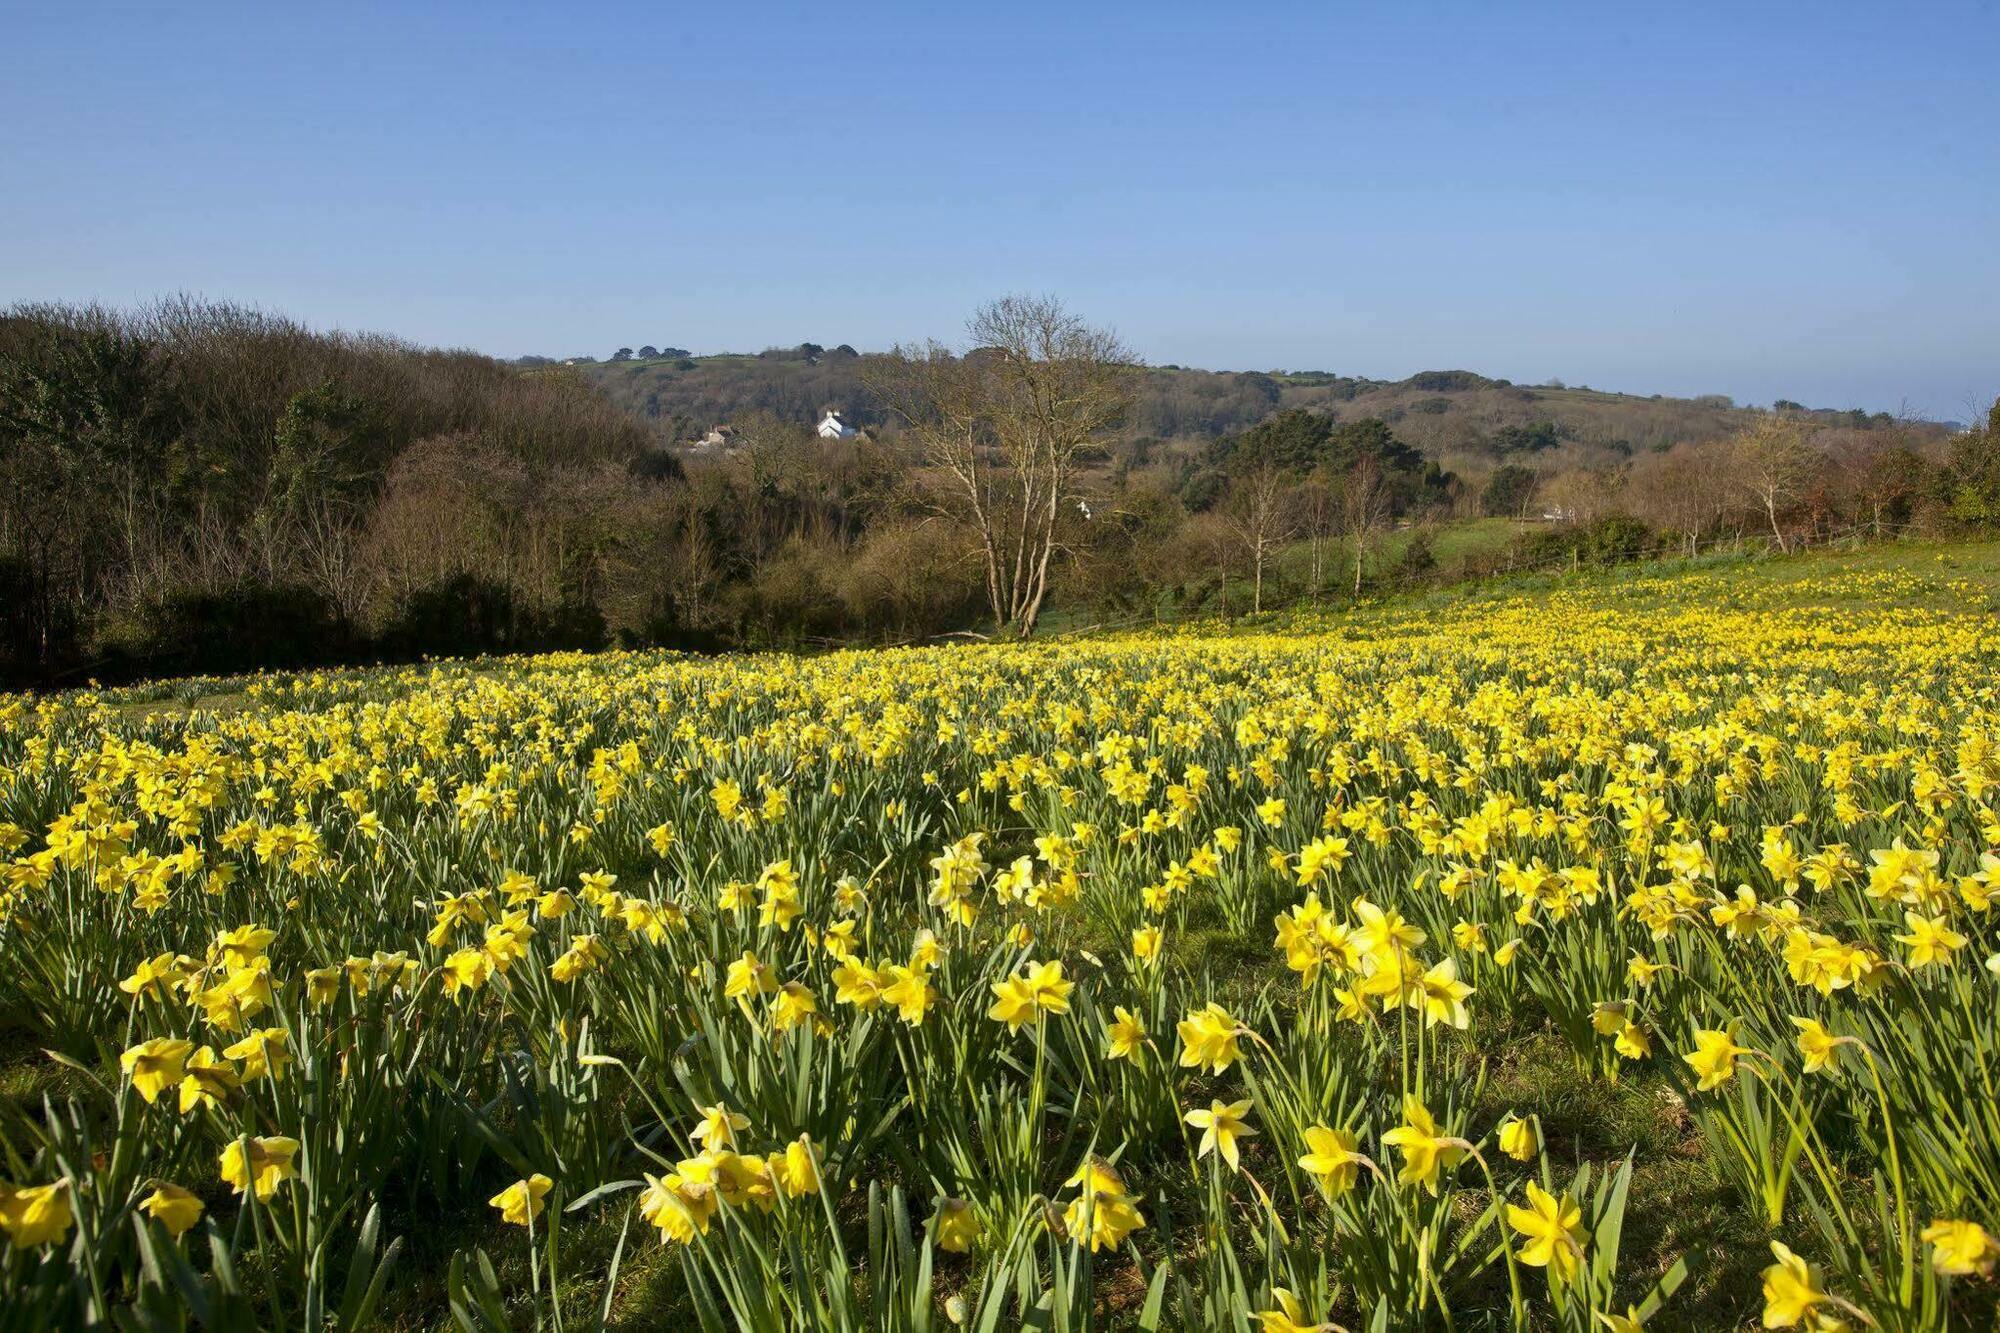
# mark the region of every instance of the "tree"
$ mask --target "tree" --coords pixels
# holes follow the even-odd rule
[[[1270,557],[1289,539],[1295,529],[1296,509],[1289,491],[1287,476],[1270,454],[1265,452],[1240,469],[1232,481],[1223,517],[1249,561],[1253,575],[1253,612],[1261,612],[1265,568]]]
[[[1949,449],[1944,470],[1947,511],[1954,519],[1968,523],[1990,524],[2000,519],[2000,399],[1995,399],[1983,427],[1976,427],[1955,437]]]
[[[639,348],[637,354],[639,358],[648,360],[657,358],[659,355],[658,349],[651,345],[644,345]]]
[[[1325,553],[1339,513],[1338,498],[1330,470],[1320,466],[1301,482],[1296,491],[1296,503],[1299,522],[1306,534],[1309,546],[1309,593],[1316,604],[1324,585],[1325,577]]]
[[[633,359],[633,349],[629,347],[620,347],[614,353],[611,360],[615,362],[625,362]]]
[[[1636,516],[1656,528],[1685,536],[1689,558],[1697,554],[1701,538],[1728,516],[1736,488],[1727,440],[1681,444],[1667,450],[1643,454],[1635,460],[1626,478],[1625,499]]]
[[[1504,464],[1492,473],[1482,496],[1482,506],[1489,516],[1517,518],[1523,517],[1535,494],[1537,479],[1533,470],[1514,464]]]
[[[1588,527],[1622,508],[1623,478],[1617,473],[1600,469],[1571,469],[1557,474],[1539,486],[1538,493],[1546,511],[1557,512],[1565,522]]]
[[[1340,510],[1343,530],[1352,542],[1354,550],[1354,596],[1360,597],[1365,558],[1374,534],[1392,513],[1393,501],[1380,456],[1372,450],[1359,454],[1340,479]]]
[[[935,341],[915,349],[899,348],[865,368],[865,383],[916,443],[943,486],[945,510],[972,528],[984,568],[988,600],[996,627],[1031,635],[1047,595],[1051,564],[1062,539],[1061,524],[1075,513],[1073,487],[1079,465],[1122,420],[1131,400],[1132,355],[1113,333],[1085,323],[1054,298],[1011,296],[979,308],[967,325],[973,349],[961,357]]]
[[[1859,499],[1866,508],[1872,535],[1880,538],[1886,528],[1900,528],[1910,522],[1917,502],[1929,487],[1932,479],[1932,465],[1908,445],[1898,441],[1867,456],[1859,481]]]
[[[1239,454],[1246,454],[1288,470],[1306,471],[1322,460],[1335,423],[1327,415],[1291,408],[1278,413],[1234,438],[1220,442],[1218,452],[1223,462],[1230,463]]]
[[[1820,455],[1809,440],[1807,425],[1794,418],[1771,414],[1733,437],[1732,446],[1741,484],[1764,513],[1781,553],[1790,549],[1779,515],[1797,499],[1814,472]]]

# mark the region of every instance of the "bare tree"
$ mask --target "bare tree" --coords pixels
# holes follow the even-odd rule
[[[1785,416],[1772,415],[1753,425],[1733,438],[1733,453],[1740,472],[1741,483],[1763,511],[1781,553],[1790,549],[1778,516],[1797,498],[1813,474],[1819,454],[1810,442],[1805,424]]]
[[[1296,524],[1296,507],[1286,487],[1287,477],[1267,455],[1234,477],[1223,514],[1231,532],[1248,559],[1253,574],[1253,612],[1261,612],[1265,569],[1269,560],[1293,534]]]
[[[1206,567],[1214,570],[1217,602],[1220,615],[1226,619],[1229,614],[1228,590],[1233,558],[1240,548],[1227,522],[1220,514],[1209,512],[1192,516],[1176,535],[1170,546],[1171,557],[1177,558],[1183,571]]]
[[[1308,539],[1310,596],[1317,603],[1325,582],[1325,556],[1338,514],[1338,498],[1325,468],[1316,469],[1301,482],[1296,491],[1298,520]]]
[[[1005,577],[1010,567],[1002,560],[1002,522],[1007,500],[992,457],[981,370],[974,362],[956,357],[946,345],[933,340],[915,348],[898,347],[882,358],[871,359],[863,373],[869,389],[917,446],[923,461],[940,475],[942,499],[937,507],[949,517],[966,522],[977,538],[989,608],[997,627],[1007,624],[1015,597]]]
[[[1735,477],[1733,449],[1727,440],[1679,444],[1664,452],[1643,454],[1634,461],[1626,478],[1625,497],[1634,514],[1656,528],[1680,534],[1685,540],[1688,557],[1698,554],[1700,540],[1728,516],[1741,489]]]
[[[871,390],[917,442],[927,462],[941,474],[958,516],[976,531],[995,626],[1013,627],[1022,638],[1032,633],[1047,595],[1052,558],[1061,543],[1061,525],[1073,511],[1078,467],[1106,432],[1120,423],[1131,401],[1134,357],[1112,332],[1087,324],[1053,298],[1013,296],[978,309],[967,326],[973,349],[961,358],[934,342],[913,351],[899,349],[864,372]]]
[[[1568,469],[1544,481],[1538,493],[1540,501],[1568,522],[1587,526],[1623,508],[1624,476],[1607,469]]]
[[[1393,499],[1380,459],[1373,451],[1364,451],[1358,455],[1340,482],[1340,513],[1343,532],[1352,541],[1354,553],[1354,596],[1360,597],[1365,558],[1374,535],[1391,514]]]

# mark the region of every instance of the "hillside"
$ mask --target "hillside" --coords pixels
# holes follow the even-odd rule
[[[1686,399],[1547,385],[1525,386],[1464,371],[1427,371],[1394,381],[1319,372],[1229,372],[1166,366],[1145,371],[1129,419],[1127,438],[1137,444],[1208,441],[1235,433],[1290,408],[1328,412],[1342,423],[1377,417],[1393,425],[1398,436],[1447,468],[1482,470],[1501,459],[1526,455],[1560,455],[1571,465],[1605,464],[1637,452],[1723,436],[1742,428],[1759,415],[1718,395]],[[883,414],[862,385],[866,358],[843,348],[812,355],[793,349],[773,353],[578,363],[575,370],[670,441],[690,440],[712,426],[763,411],[803,424],[833,405],[853,424],[880,426]],[[1888,424],[1887,415],[1821,410],[1812,415],[1831,427]]]
[[[622,643],[705,647],[906,640],[1014,623],[1021,610],[982,575],[980,525],[915,440],[901,439],[861,388],[877,362],[848,348],[569,366],[499,361],[376,337],[321,334],[278,315],[178,299],[124,313],[89,307],[14,307],[0,317],[0,681],[29,684]],[[1661,551],[1977,529],[2000,520],[2000,478],[1990,425],[1943,444],[1939,427],[1551,387],[1528,388],[1452,370],[1391,383],[1325,374],[1239,374],[1164,367],[1139,373],[1119,439],[1082,449],[1051,528],[1028,528],[1052,558],[993,566],[1049,571],[1034,604],[1068,623],[1355,597],[1552,561],[1614,563]],[[736,447],[697,456],[665,447],[725,421],[740,425]],[[831,446],[809,427],[831,405],[875,436]],[[1096,442],[1126,390],[1123,354],[1107,358],[1118,393],[1077,438]],[[983,501],[1018,516],[1026,483],[1006,475]],[[1005,398],[983,385],[979,420],[997,429]]]

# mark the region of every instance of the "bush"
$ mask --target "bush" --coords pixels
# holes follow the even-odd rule
[[[1474,372],[1463,370],[1437,370],[1419,372],[1409,377],[1403,384],[1408,388],[1436,393],[1461,392],[1476,390],[1494,382]]]
[[[1627,514],[1612,513],[1585,527],[1586,538],[1582,553],[1584,558],[1599,564],[1625,563],[1643,558],[1655,541],[1655,535],[1645,523]]]
[[[1655,534],[1646,524],[1626,514],[1614,513],[1588,524],[1558,527],[1534,533],[1522,539],[1515,551],[1517,560],[1530,566],[1552,564],[1567,560],[1605,566],[1630,562],[1643,558],[1655,543]]]
[[[1519,517],[1531,501],[1537,486],[1537,477],[1529,468],[1506,463],[1492,473],[1482,496],[1482,507],[1485,515],[1498,517]]]
[[[379,646],[386,655],[397,658],[478,656],[511,652],[576,650],[593,651],[605,646],[609,638],[603,612],[592,603],[569,601],[545,609],[523,605],[508,586],[465,571],[405,594],[379,636]]]
[[[832,562],[825,552],[796,541],[761,565],[738,598],[738,612],[749,642],[756,646],[795,645],[806,640],[832,638],[844,629],[842,604],[827,585],[822,573]]]
[[[120,646],[150,674],[226,675],[262,669],[286,669],[348,660],[357,646],[353,632],[331,600],[312,588],[294,584],[243,583],[219,589],[175,591],[139,606],[134,634]]]
[[[79,656],[79,623],[73,605],[52,595],[29,561],[9,556],[0,556],[0,687],[13,687],[38,682],[75,663]]]
[[[1398,559],[1396,572],[1399,583],[1414,584],[1423,581],[1436,568],[1437,562],[1429,533],[1417,532],[1411,538]]]
[[[407,593],[399,600],[379,639],[385,651],[394,657],[447,656],[475,656],[506,651],[514,641],[517,610],[512,592],[506,585],[468,573],[457,574]]]

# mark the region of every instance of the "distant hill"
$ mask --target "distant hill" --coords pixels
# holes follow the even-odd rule
[[[1718,395],[1693,398],[1651,397],[1556,385],[1520,385],[1462,370],[1425,371],[1396,382],[1322,372],[1228,372],[1166,366],[1145,371],[1126,433],[1143,454],[1159,443],[1209,441],[1239,432],[1285,409],[1299,408],[1328,413],[1343,423],[1376,416],[1391,424],[1399,437],[1447,467],[1481,471],[1501,460],[1533,454],[1571,464],[1600,465],[1633,453],[1727,435],[1755,419],[1755,412]],[[712,427],[761,411],[806,424],[828,407],[838,407],[851,424],[880,427],[882,414],[861,385],[865,358],[844,347],[826,351],[809,345],[760,354],[581,362],[572,367],[669,441],[693,439]],[[1830,425],[1865,427],[1890,421],[1886,414],[1816,411]]]

